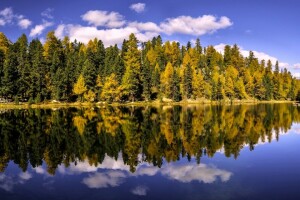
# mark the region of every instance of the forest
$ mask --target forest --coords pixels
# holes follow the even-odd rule
[[[0,99],[7,101],[38,103],[54,100],[68,102],[123,102],[165,100],[176,102],[186,100],[200,100],[229,101],[238,99],[259,100],[296,100],[300,89],[299,80],[293,77],[287,69],[280,70],[278,62],[273,63],[269,60],[259,61],[251,50],[248,57],[243,57],[238,45],[226,45],[223,55],[212,46],[202,47],[199,38],[193,46],[190,41],[186,45],[182,45],[178,42],[162,41],[162,37],[158,36],[147,42],[139,42],[134,34],[130,35],[128,39],[123,41],[121,48],[117,45],[106,47],[100,39],[89,40],[88,44],[72,41],[67,36],[62,40],[56,37],[53,30],[47,34],[44,44],[38,39],[34,39],[29,42],[27,37],[24,33],[13,43],[0,31]]]
[[[67,167],[74,162],[87,161],[91,165],[97,166],[103,162],[104,158],[108,156],[116,160],[121,156],[125,164],[130,166],[131,173],[135,171],[138,164],[144,162],[160,167],[167,162],[174,162],[180,159],[188,159],[195,158],[199,164],[202,157],[212,157],[218,152],[222,151],[222,156],[238,158],[242,149],[254,150],[257,144],[262,144],[279,140],[281,135],[291,129],[293,123],[300,123],[300,108],[289,104],[257,104],[259,105],[203,106],[187,106],[135,107],[114,107],[106,106],[102,108],[72,109],[45,110],[37,109],[9,110],[0,112],[0,172],[4,172],[8,164],[12,161],[25,172],[29,166],[37,167],[46,163],[49,174],[54,174],[59,165],[63,164]]]

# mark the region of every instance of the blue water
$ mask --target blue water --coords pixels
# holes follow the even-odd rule
[[[116,159],[106,155],[102,163],[95,164],[89,164],[88,159],[79,160],[65,164],[61,163],[56,170],[54,175],[48,174],[46,162],[36,168],[29,165],[24,173],[17,164],[10,160],[4,172],[0,173],[0,199],[70,199],[75,200],[90,199],[187,199],[223,200],[248,199],[264,200],[273,199],[300,199],[300,124],[294,122],[287,132],[281,131],[278,142],[274,137],[269,141],[259,141],[251,152],[249,145],[245,144],[237,157],[226,157],[222,148],[212,157],[202,156],[199,165],[193,155],[189,162],[186,156],[179,157],[177,161],[168,162],[164,159],[161,167],[155,166],[151,163],[143,161],[143,154],[138,154],[139,160],[135,172],[131,172],[129,166],[123,162],[121,151]]]

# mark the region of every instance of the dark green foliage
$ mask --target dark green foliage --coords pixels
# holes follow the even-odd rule
[[[191,98],[192,92],[192,70],[190,64],[187,64],[186,68],[184,72],[184,89],[185,95],[188,99]]]
[[[4,34],[0,33],[1,40],[0,49],[0,97],[12,102],[15,97],[22,101],[28,101],[31,97],[36,103],[54,99],[62,101],[75,101],[79,95],[74,92],[74,86],[79,76],[83,76],[84,90],[79,96],[91,99],[96,96],[94,100],[109,99],[104,96],[113,93],[114,101],[131,101],[163,99],[163,97],[179,101],[183,98],[193,98],[198,99],[205,98],[215,100],[253,99],[266,100],[297,100],[300,89],[300,81],[296,79],[285,69],[280,71],[278,61],[276,62],[274,72],[271,61],[258,60],[251,50],[248,57],[243,57],[238,45],[226,45],[222,56],[213,46],[202,47],[198,38],[194,48],[189,41],[185,47],[179,43],[167,41],[163,43],[161,36],[154,37],[151,41],[140,43],[134,34],[131,34],[128,40],[124,40],[120,50],[117,45],[106,47],[100,39],[94,39],[85,44],[75,41],[71,42],[67,36],[62,40],[57,38],[52,30],[48,33],[44,46],[37,38],[29,42],[25,34],[20,36],[15,43],[11,43]],[[167,63],[171,63],[173,72],[169,72],[168,78],[164,76]],[[103,93],[104,84],[109,88],[113,87],[113,91]],[[114,80],[112,84],[106,84],[106,80]],[[200,72],[201,76],[197,77]]]
[[[180,82],[179,77],[176,71],[176,70],[173,71],[172,82],[171,86],[172,92],[172,99],[176,102],[180,101],[181,100],[180,87]]]

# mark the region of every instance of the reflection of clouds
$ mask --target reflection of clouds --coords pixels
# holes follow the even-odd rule
[[[30,173],[26,172],[23,172],[19,174],[19,177],[24,180],[28,180],[32,178],[32,175]]]
[[[204,164],[187,164],[179,166],[173,165],[175,164],[170,164],[170,165],[163,167],[161,171],[161,174],[171,179],[186,183],[193,181],[197,181],[205,183],[213,183],[218,177],[220,178],[222,182],[227,182],[230,178],[232,174],[232,173],[225,170],[222,170],[215,167]]]
[[[11,176],[3,174],[0,175],[0,188],[4,189],[4,190],[9,192],[13,190],[14,185],[20,184],[24,184],[27,181],[32,178],[32,175],[30,173],[26,172],[22,172],[17,176]]]
[[[300,134],[300,124],[298,123],[294,123],[291,128],[289,132],[292,132],[296,134]]]
[[[123,183],[125,178],[143,176],[153,176],[159,174],[169,179],[174,180],[185,183],[196,181],[206,183],[212,183],[219,179],[223,182],[228,182],[233,174],[229,171],[223,170],[211,165],[191,163],[187,163],[179,165],[173,164],[169,164],[165,165],[160,168],[145,163],[137,166],[136,172],[132,174],[129,170],[129,167],[124,165],[122,159],[115,160],[107,156],[106,156],[104,160],[103,165],[95,166],[88,168],[89,164],[87,160],[83,162],[75,164],[71,164],[71,168],[67,168],[59,171],[64,174],[69,174],[89,172],[95,172],[91,174],[86,178],[84,178],[82,182],[90,188],[97,188],[114,187],[118,186]],[[97,173],[98,169],[106,169],[106,172],[98,172]],[[88,166],[85,170],[84,166]],[[133,191],[137,193],[137,189]]]
[[[149,188],[145,186],[138,186],[133,189],[131,191],[132,194],[140,196],[146,196],[147,194],[147,190],[149,190]]]
[[[12,191],[13,187],[15,183],[13,180],[13,178],[9,176],[4,175],[6,174],[1,174],[0,177],[0,188],[5,190],[6,191]]]
[[[39,167],[32,168],[32,170],[39,174],[46,174],[46,170],[41,166],[37,166]]]
[[[142,175],[152,176],[156,175],[160,169],[157,167],[149,165],[141,165],[137,168],[136,173],[132,174],[134,176],[144,176]]]
[[[95,174],[83,179],[83,183],[89,187],[90,188],[105,188],[111,186],[109,187],[114,187],[118,186],[123,183],[123,180],[126,176],[124,172],[111,170],[106,173],[95,173]]]
[[[88,161],[81,162],[77,162],[76,166],[75,163],[71,163],[69,167],[67,168],[66,168],[62,165],[61,164],[58,168],[58,171],[62,174],[78,174],[86,172],[97,172],[98,169],[105,169],[124,170],[129,171],[129,166],[124,164],[124,163],[122,158],[117,160],[114,159],[108,156],[106,156],[102,163],[103,164],[101,164],[97,166],[91,166]]]

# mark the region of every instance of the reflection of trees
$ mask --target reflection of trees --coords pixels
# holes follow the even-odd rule
[[[72,162],[82,161],[87,159],[91,165],[97,165],[102,162],[106,155],[116,159],[121,151],[125,165],[129,165],[132,172],[141,160],[160,167],[165,159],[168,162],[175,161],[183,157],[195,157],[199,163],[203,154],[212,157],[217,151],[222,149],[227,157],[232,156],[237,158],[241,149],[247,144],[252,151],[258,142],[270,142],[275,137],[278,141],[280,132],[285,132],[290,129],[292,122],[300,122],[300,113],[298,108],[288,104],[269,104],[267,105],[257,105],[182,107],[178,106],[170,107],[149,108],[121,107],[112,107],[89,109],[63,109],[54,111],[50,110],[19,110],[0,113],[0,171],[3,172],[10,160],[18,164],[21,169],[26,171],[29,163],[34,167],[39,166],[45,161],[50,174],[54,174],[59,164],[67,166]]]

